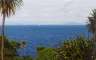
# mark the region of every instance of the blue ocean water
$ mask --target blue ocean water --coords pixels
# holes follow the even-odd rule
[[[62,41],[70,39],[75,37],[76,36],[81,34],[87,37],[88,33],[89,35],[87,27],[82,25],[74,25],[70,26],[58,25],[53,25],[55,26],[49,25],[51,26],[45,25],[35,26],[29,25],[25,25],[23,26],[6,26],[5,31],[6,36],[10,39],[12,40],[21,41],[25,41],[27,46],[25,47],[27,48],[23,48],[19,50],[18,49],[18,53],[21,55],[30,55],[35,56],[36,54],[36,48],[39,46],[54,47],[58,46],[61,41],[62,43]]]

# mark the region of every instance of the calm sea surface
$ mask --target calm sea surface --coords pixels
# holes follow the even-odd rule
[[[21,49],[17,52],[21,55],[30,55],[35,56],[36,54],[36,48],[40,46],[51,47],[55,47],[59,45],[62,41],[70,39],[75,37],[76,36],[81,34],[86,36],[87,37],[89,33],[88,34],[88,30],[86,26],[79,26],[81,25],[73,26],[75,25],[71,26],[63,26],[59,25],[58,27],[58,25],[54,26],[50,26],[46,25],[45,27],[45,25],[37,26],[25,25],[27,26],[23,25],[25,26],[6,26],[5,32],[8,38],[12,40],[21,41],[25,41],[27,45],[26,48]]]

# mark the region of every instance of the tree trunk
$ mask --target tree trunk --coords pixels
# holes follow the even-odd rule
[[[5,15],[3,15],[3,17],[1,29],[2,40],[1,45],[2,43],[1,50],[1,60],[4,60],[4,34],[5,22]]]
[[[95,60],[96,58],[96,32],[94,32],[93,37],[93,43],[94,45],[93,50],[93,60]]]

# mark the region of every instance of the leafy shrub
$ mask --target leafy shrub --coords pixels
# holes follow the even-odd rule
[[[79,37],[75,39],[70,41],[69,39],[69,41],[65,41],[63,45],[59,48],[58,48],[55,50],[59,53],[57,54],[59,58],[59,60],[91,60],[92,58],[92,49],[93,45],[91,41],[89,40],[87,40],[82,37]]]
[[[13,40],[10,40],[5,37],[4,38],[4,60],[32,60],[32,57],[30,56],[26,56],[22,57],[24,56],[21,57],[17,55],[17,52],[18,48],[21,48],[18,46],[25,45],[25,42],[22,42],[20,43]],[[1,41],[2,37],[0,35],[0,50],[1,48]],[[0,58],[1,56],[1,51],[0,53]],[[21,45],[21,43],[22,43],[22,44]]]
[[[86,39],[82,37],[79,37],[73,40],[68,40],[63,43],[63,45],[58,48],[44,48],[38,51],[38,56],[36,60],[92,60],[92,49],[93,45],[91,41],[90,40],[86,40]]]
[[[56,53],[53,48],[49,48],[39,47],[38,50],[38,55],[36,59],[34,60],[56,60]]]
[[[31,56],[23,56],[25,57],[16,56],[16,58],[15,56],[13,60],[33,60]]]

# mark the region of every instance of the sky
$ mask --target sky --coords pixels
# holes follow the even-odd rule
[[[6,18],[6,25],[83,25],[87,23],[88,23],[88,19],[87,18],[92,9],[96,8],[96,0],[23,0],[23,6],[21,8],[17,8],[16,13],[15,15],[8,18]]]

